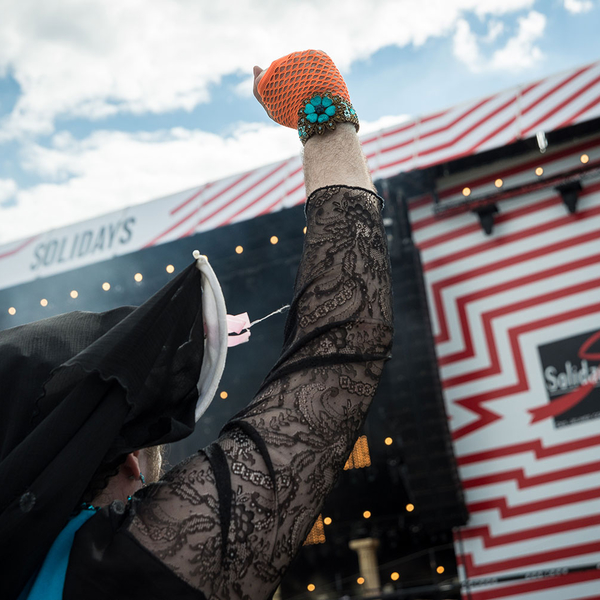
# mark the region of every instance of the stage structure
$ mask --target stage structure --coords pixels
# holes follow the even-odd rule
[[[600,580],[600,268],[600,63],[596,63],[365,136],[362,141],[379,190],[386,200],[385,218],[394,270],[396,344],[370,416],[339,483],[324,508],[299,559],[283,581],[280,598],[332,598],[382,593],[395,598],[440,598],[536,600],[574,600],[597,597]],[[141,303],[190,262],[192,249],[207,253],[222,282],[230,314],[247,311],[254,320],[288,303],[302,246],[304,190],[299,156],[256,170],[0,247],[0,329],[71,310],[105,310],[119,305]],[[284,317],[276,317],[255,328],[250,343],[231,350],[220,393],[191,438],[172,447],[172,463],[211,441],[226,420],[248,401],[279,353]]]

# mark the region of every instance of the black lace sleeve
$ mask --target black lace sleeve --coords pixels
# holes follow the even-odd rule
[[[381,201],[374,193],[359,188],[329,187],[314,191],[307,204],[307,235],[286,330],[283,353],[251,404],[226,424],[219,440],[174,468],[145,494],[129,527],[131,535],[180,577],[210,599],[268,599],[304,540],[350,452],[378,384],[382,367],[390,352],[392,336],[390,269],[385,236],[380,215]]]

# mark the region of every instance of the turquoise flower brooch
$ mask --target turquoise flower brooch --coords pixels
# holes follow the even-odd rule
[[[347,122],[353,123],[358,131],[359,127],[359,122],[356,113],[351,104],[347,102],[339,96],[328,93],[314,95],[312,98],[303,101],[298,114],[299,118],[298,129],[299,136],[303,144],[313,135],[317,134],[322,135],[327,129],[332,130],[336,128],[336,123]]]

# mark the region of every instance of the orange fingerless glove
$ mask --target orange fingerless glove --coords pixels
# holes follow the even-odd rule
[[[308,50],[301,52],[294,52],[273,62],[260,80],[257,89],[264,105],[273,120],[287,127],[298,128],[299,135],[304,144],[313,134],[321,134],[328,129],[334,129],[337,122],[353,122],[358,132],[358,119],[352,106],[344,79],[330,57],[322,51]]]

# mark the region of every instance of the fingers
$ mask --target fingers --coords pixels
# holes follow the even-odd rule
[[[255,97],[264,109],[269,117],[272,118],[271,114],[264,104],[260,95],[258,91],[258,85],[260,81],[264,75],[266,71],[262,69],[262,68],[258,66],[253,66],[254,83],[253,92]]]
[[[254,82],[253,93],[257,100],[262,104],[262,100],[258,91],[258,84],[260,80],[264,74],[264,70],[258,66],[253,67]]]

